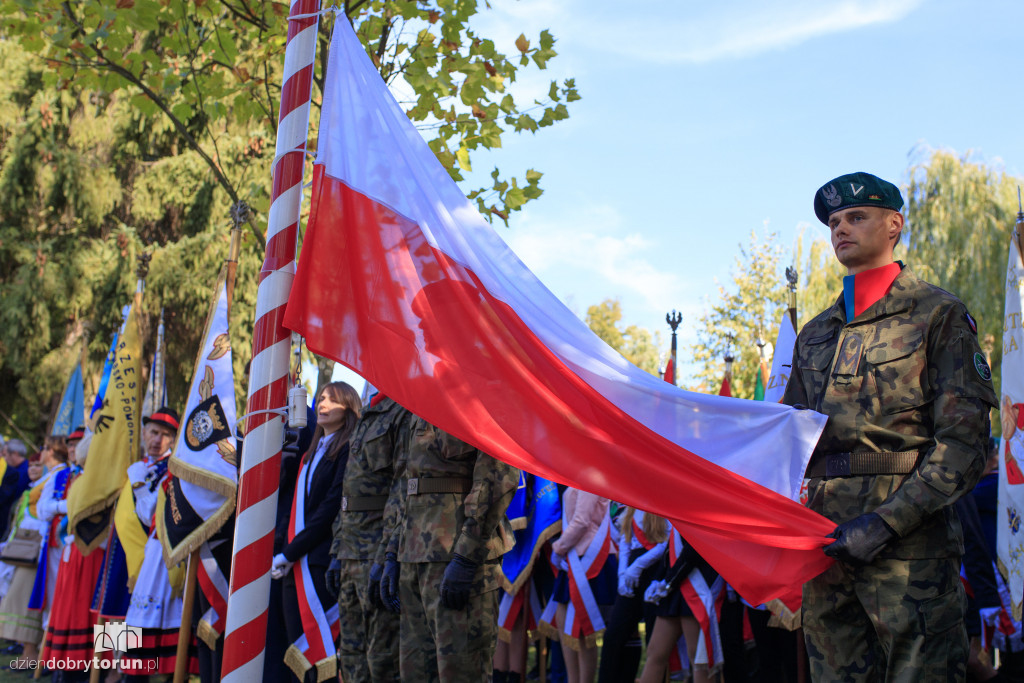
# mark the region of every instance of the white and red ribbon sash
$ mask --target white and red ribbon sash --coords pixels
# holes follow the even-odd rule
[[[719,575],[709,588],[699,569],[693,569],[680,586],[680,592],[696,618],[700,627],[701,633],[697,648],[694,665],[707,666],[710,671],[714,672],[722,665],[723,659],[719,625],[718,621],[725,592],[725,580]],[[684,548],[684,542],[678,531],[673,528],[670,538],[669,549],[670,566],[674,565]]]
[[[538,622],[541,618],[542,612],[537,590],[531,577],[515,594],[503,593],[499,604],[498,619],[498,626],[501,631],[509,634],[513,631],[520,616],[525,610],[526,630],[528,634],[534,633],[538,628]]]
[[[640,510],[636,510],[631,520],[631,527],[633,536],[642,547],[646,550],[650,550],[657,544],[648,539],[642,528],[642,523],[645,513]]]
[[[600,572],[613,548],[610,531],[610,517],[606,515],[583,556],[577,556],[574,551],[570,551],[566,559],[568,564],[568,579],[570,598],[567,609],[564,627],[564,633],[572,639],[583,639],[596,635],[606,628],[595,598],[589,584],[589,579],[596,577]],[[547,604],[540,621],[553,625],[557,604],[552,600]]]
[[[699,569],[694,569],[683,582],[680,589],[684,599],[690,608],[700,627],[700,635],[693,664],[697,666],[706,666],[711,673],[715,673],[724,662],[719,625],[719,616],[724,594],[725,580],[719,575],[709,587]]]
[[[227,579],[221,570],[212,553],[209,543],[203,543],[200,547],[200,562],[197,568],[197,577],[200,588],[211,606],[201,617],[199,630],[204,632],[208,629],[213,635],[214,642],[224,631],[225,621],[229,588]]]
[[[330,657],[334,657],[336,652],[335,642],[339,632],[340,619],[337,605],[325,612],[316,593],[308,561],[308,556],[304,555],[294,564],[296,586],[300,616],[303,627],[303,635],[292,645],[301,652],[311,669]],[[306,488],[303,484],[307,468],[313,463],[303,462],[299,472],[294,496],[288,534],[289,543],[304,527],[304,521]],[[304,672],[295,672],[300,679]]]

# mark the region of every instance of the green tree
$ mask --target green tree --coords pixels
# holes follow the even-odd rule
[[[920,277],[957,295],[976,319],[982,346],[990,354],[994,383],[998,388],[1002,354],[1005,277],[1010,239],[1018,206],[1016,190],[1023,181],[1006,175],[1003,171],[972,160],[969,154],[959,157],[948,151],[934,151],[924,160],[911,167],[905,192],[908,202],[906,209],[907,224],[901,241],[906,253],[905,259]]]
[[[633,364],[651,374],[658,376],[660,371],[660,354],[658,350],[662,344],[661,335],[657,331],[652,334],[649,330],[635,325],[621,326],[623,316],[621,302],[617,299],[605,299],[602,303],[589,306],[584,321],[594,333]]]
[[[0,371],[1,385],[18,389],[0,394],[0,408],[28,431],[39,433],[88,334],[88,373],[96,374],[122,307],[134,289],[134,258],[143,249],[154,252],[145,301],[149,335],[155,334],[154,315],[165,308],[168,334],[168,379],[172,400],[183,398],[217,271],[228,250],[228,208],[239,198],[253,207],[255,219],[242,245],[232,329],[238,396],[246,393],[241,371],[251,351],[251,320],[266,221],[288,9],[286,4],[196,0],[87,0],[79,2],[0,0],[0,63],[6,75],[0,89]],[[476,2],[444,3],[359,0],[345,3],[341,16],[352,22],[385,79],[402,92],[413,92],[404,104],[442,162],[458,180],[475,150],[500,147],[503,133],[538,130],[568,116],[567,103],[578,98],[573,82],[552,83],[547,100],[520,107],[513,98],[513,82],[525,69],[543,69],[555,53],[549,32],[502,47],[474,31],[470,23],[481,9]],[[519,179],[494,170],[491,185],[468,191],[486,217],[501,219],[541,193],[539,172],[529,170]],[[333,13],[321,21],[318,55],[323,66]],[[323,71],[316,73],[312,127],[315,132]]]
[[[777,242],[777,235],[771,232],[761,237],[751,230],[749,242],[740,245],[740,255],[735,259],[731,287],[718,285],[718,298],[697,320],[697,342],[691,347],[693,360],[698,366],[694,390],[717,393],[724,373],[724,359],[728,349],[735,358],[731,384],[733,397],[753,398],[760,358],[757,342],[759,335],[767,343],[772,344],[782,312],[788,307],[788,297],[782,269],[784,250]]]
[[[836,260],[830,240],[826,237],[827,229],[816,231],[812,228],[812,237],[805,247],[806,232],[801,233],[794,244],[792,261],[798,270],[797,301],[798,326],[801,326],[834,303],[842,288],[842,278],[846,273],[846,269]]]

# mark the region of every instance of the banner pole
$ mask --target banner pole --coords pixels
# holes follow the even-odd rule
[[[268,221],[265,259],[259,277],[247,406],[246,434],[240,470],[229,594],[226,621],[222,680],[228,683],[243,683],[262,679],[267,629],[271,567],[284,423],[280,415],[267,411],[284,408],[287,402],[290,332],[283,327],[282,321],[294,274],[314,62],[321,0],[291,0],[289,15],[271,200]]]
[[[181,619],[176,654],[173,683],[185,683],[189,677],[189,660],[188,651],[192,636],[191,624],[197,583],[197,569],[199,561],[199,549],[192,552],[189,556],[185,581]]]

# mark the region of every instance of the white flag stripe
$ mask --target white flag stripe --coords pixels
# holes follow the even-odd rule
[[[695,454],[793,499],[798,495],[805,465],[825,423],[825,417],[810,411],[798,411],[773,403],[746,401],[686,392],[638,369],[600,340],[531,273],[465,198],[386,89],[353,32],[340,24],[334,32],[329,71],[347,76],[328,80],[317,159],[328,175],[400,213],[416,224],[430,245],[474,272],[488,292],[510,306],[536,337],[593,390],[644,426]],[[597,472],[583,472],[581,477],[598,489]],[[345,139],[359,131],[359,145]]]

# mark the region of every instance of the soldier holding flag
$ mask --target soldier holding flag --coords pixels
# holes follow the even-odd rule
[[[784,403],[805,406],[830,416],[808,466],[810,508],[837,523],[825,552],[839,561],[803,586],[804,628],[814,680],[961,680],[966,676],[967,640],[964,624],[965,597],[959,574],[963,532],[951,505],[974,486],[985,469],[990,407],[996,407],[990,370],[979,345],[975,322],[956,296],[918,279],[910,269],[892,259],[904,225],[903,200],[897,186],[865,172],[837,177],[819,189],[814,198],[815,214],[829,227],[836,256],[849,272],[837,302],[808,323],[799,334]]]

